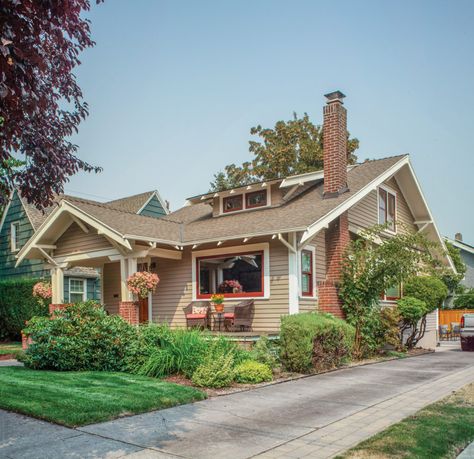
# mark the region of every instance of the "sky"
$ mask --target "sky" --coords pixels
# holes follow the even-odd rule
[[[325,93],[338,89],[346,94],[345,105],[348,111],[348,130],[360,140],[359,161],[408,153],[441,233],[451,237],[462,231],[465,241],[474,243],[474,145],[474,1],[401,0],[353,1],[257,0],[221,1],[106,0],[104,4],[94,5],[88,15],[96,46],[83,52],[76,74],[91,112],[73,140],[79,145],[80,158],[105,168],[100,175],[79,173],[66,186],[66,192],[97,200],[107,200],[156,189],[177,210],[187,197],[206,192],[214,174],[230,163],[238,164],[251,158],[248,148],[251,126],[273,127],[276,121],[290,119],[293,113],[308,113],[314,124],[321,124]]]

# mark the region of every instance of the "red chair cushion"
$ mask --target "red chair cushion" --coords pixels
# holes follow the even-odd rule
[[[188,319],[202,319],[206,318],[206,314],[187,314],[186,317]]]
[[[224,318],[227,319],[233,319],[235,318],[235,314],[233,313],[224,313]]]

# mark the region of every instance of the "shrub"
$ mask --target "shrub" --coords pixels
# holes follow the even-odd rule
[[[302,313],[284,317],[281,326],[281,356],[282,362],[289,371],[308,372],[313,368],[317,370],[322,370],[338,366],[350,357],[354,338],[354,328],[346,322],[329,314],[315,313]]]
[[[227,387],[232,383],[234,375],[232,367],[234,362],[232,354],[226,355],[220,354],[216,356],[212,355],[207,356],[203,363],[199,365],[192,376],[192,380],[195,385],[201,387],[218,388]]]
[[[398,307],[385,307],[380,310],[380,329],[382,334],[380,343],[382,346],[389,345],[394,347],[398,349],[400,344],[399,341],[399,333],[400,331],[399,326],[401,318],[400,313]]]
[[[458,295],[454,300],[453,307],[455,309],[474,309],[474,288],[467,290]]]
[[[259,362],[250,360],[241,363],[234,368],[234,381],[241,383],[246,383],[255,384],[266,381],[272,381],[272,372],[269,366]]]
[[[413,348],[424,335],[426,324],[426,315],[430,309],[425,302],[417,298],[406,296],[398,301],[398,310],[401,318],[402,324],[400,332],[400,343],[403,345],[404,336],[407,331],[410,333],[406,340],[406,346],[409,348]]]
[[[33,296],[33,286],[37,283],[38,279],[20,279],[18,280],[6,280],[0,281],[0,340],[7,339],[18,340],[21,336],[21,331],[25,326],[25,322],[30,320],[34,316],[48,316],[48,307],[39,303]]]
[[[445,284],[438,278],[434,276],[416,276],[409,279],[404,285],[404,296],[412,297],[425,302],[427,309],[426,314],[441,306],[448,294],[448,290]]]
[[[56,311],[51,318],[37,317],[31,319],[25,331],[34,341],[25,352],[24,361],[28,367],[39,369],[50,369],[64,371],[91,370],[100,371],[119,371],[124,369],[126,357],[130,346],[137,338],[137,329],[125,321],[121,317],[108,315],[101,306],[93,302],[86,302],[69,306],[65,309]]]
[[[252,359],[256,361],[266,365],[272,369],[276,368],[279,363],[278,347],[271,341],[265,336],[261,336],[254,345],[250,354]]]

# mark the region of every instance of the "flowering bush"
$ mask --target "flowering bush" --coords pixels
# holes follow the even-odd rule
[[[225,280],[220,284],[218,288],[219,292],[224,293],[241,293],[243,290],[242,285],[236,280]]]
[[[127,281],[127,285],[130,292],[137,295],[141,298],[146,298],[149,292],[153,292],[156,288],[159,282],[159,277],[154,273],[144,271],[135,273],[128,277]]]
[[[221,304],[224,302],[224,295],[220,294],[212,294],[210,299],[212,303],[220,305]]]
[[[33,287],[33,297],[40,299],[47,299],[52,297],[52,291],[51,284],[48,282],[37,282]]]

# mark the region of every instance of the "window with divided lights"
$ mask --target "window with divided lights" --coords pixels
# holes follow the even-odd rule
[[[263,262],[264,254],[263,250],[254,252],[245,252],[226,255],[219,255],[202,257],[196,258],[197,289],[197,297],[201,299],[210,297],[212,293],[222,293],[226,297],[257,297],[264,296],[264,266]]]
[[[232,212],[240,210],[244,209],[243,208],[243,195],[238,195],[234,196],[229,196],[224,198],[223,201],[223,212]]]
[[[245,194],[246,202],[246,208],[254,208],[264,206],[268,205],[267,204],[267,192],[266,190],[262,190],[260,191],[253,192]]]
[[[313,296],[313,255],[312,251],[308,250],[301,250],[301,292],[302,296]]]
[[[391,231],[396,232],[396,195],[393,193],[383,188],[379,188],[378,203],[379,201],[379,224],[383,225],[387,224],[387,228]]]
[[[85,279],[69,279],[69,302],[74,303],[85,301],[86,300]]]

